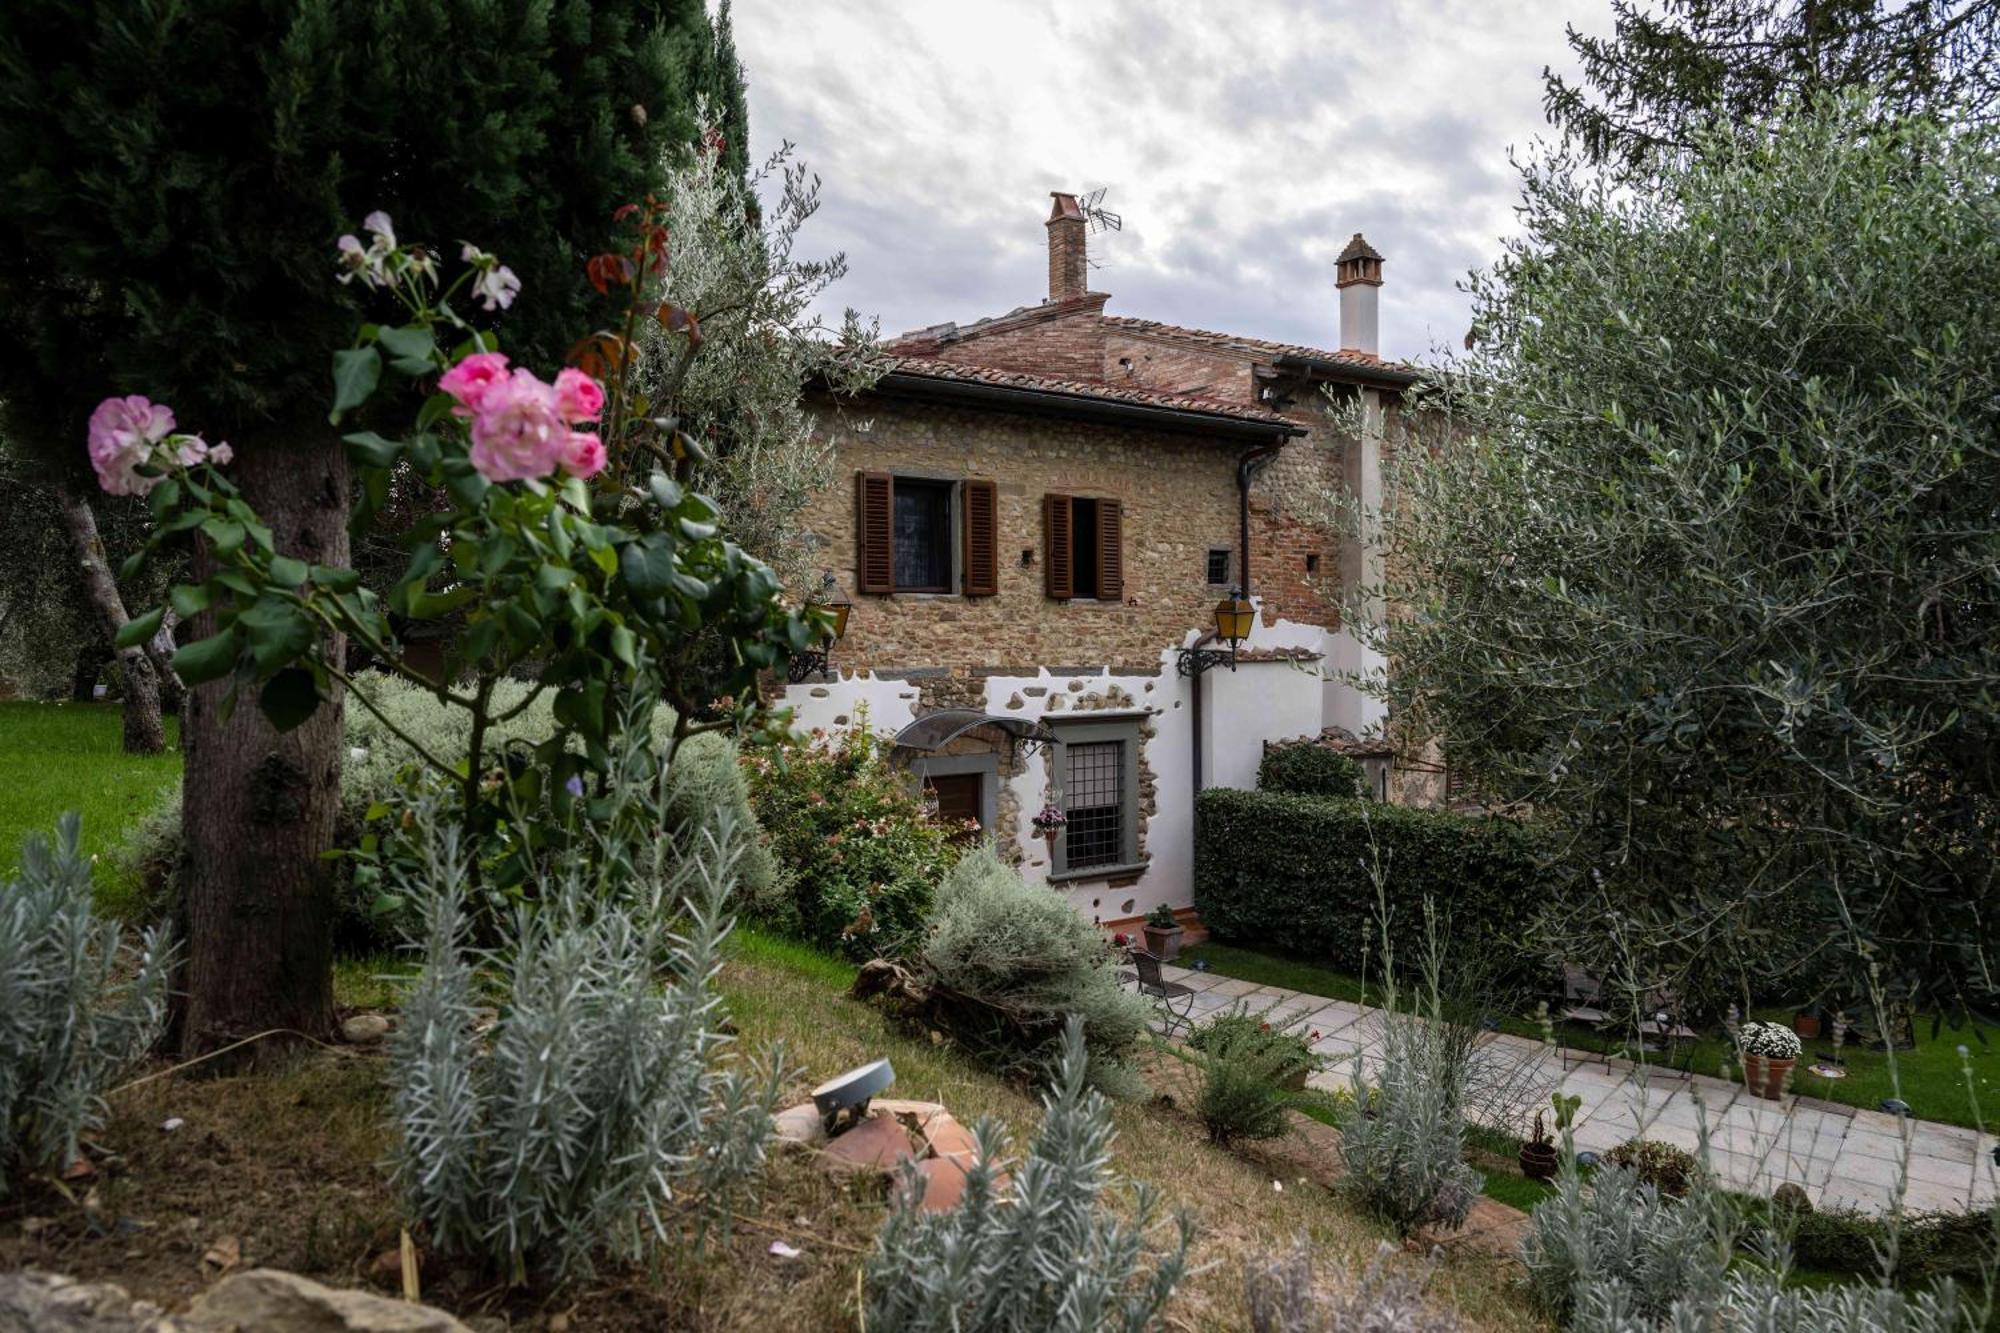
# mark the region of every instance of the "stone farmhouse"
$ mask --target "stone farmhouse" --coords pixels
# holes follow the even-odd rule
[[[1380,668],[1340,623],[1344,589],[1380,586],[1379,553],[1360,540],[1340,541],[1287,509],[1302,482],[1335,482],[1370,508],[1380,503],[1382,421],[1416,375],[1378,355],[1376,313],[1384,260],[1358,233],[1337,259],[1338,347],[1288,345],[1107,313],[1108,295],[1088,290],[1087,217],[1073,195],[1057,193],[1047,222],[1049,290],[1046,300],[970,324],[938,324],[890,340],[893,368],[863,395],[818,394],[809,405],[835,455],[836,483],[804,515],[849,615],[827,663],[797,662],[785,697],[803,728],[865,724],[897,739],[896,753],[948,819],[973,820],[1029,873],[1064,891],[1082,912],[1109,927],[1130,922],[1162,903],[1186,913],[1192,899],[1193,795],[1204,786],[1252,786],[1267,741],[1381,735],[1380,705],[1331,675]],[[1256,612],[1232,665],[1217,635],[1217,605],[1241,588]],[[1386,743],[1358,744],[1378,796],[1405,799],[1412,775],[1393,772]],[[1048,801],[1064,810],[1068,822],[1049,840],[1031,822]],[[1360,438],[1346,436],[1331,401],[1360,400]]]

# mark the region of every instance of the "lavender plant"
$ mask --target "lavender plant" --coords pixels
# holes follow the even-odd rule
[[[1187,1269],[1194,1225],[1187,1213],[1176,1215],[1174,1242],[1157,1249],[1147,1239],[1159,1219],[1157,1197],[1144,1182],[1133,1182],[1129,1221],[1108,1206],[1113,1128],[1106,1099],[1088,1086],[1089,1061],[1082,1022],[1072,1017],[1065,1026],[1053,1082],[1044,1099],[1044,1120],[1028,1156],[1006,1173],[1004,1136],[995,1122],[983,1118],[974,1128],[978,1148],[959,1207],[939,1214],[920,1209],[921,1179],[914,1166],[906,1163],[887,1222],[864,1266],[866,1327],[876,1333],[1133,1333],[1152,1328]]]
[[[1380,1073],[1375,1087],[1366,1086],[1358,1058],[1352,1073],[1356,1105],[1341,1126],[1340,1150],[1347,1171],[1343,1183],[1361,1204],[1406,1237],[1425,1227],[1461,1227],[1481,1189],[1482,1177],[1465,1163],[1465,1114],[1472,1045],[1464,1026],[1447,1015],[1443,982],[1445,947],[1431,904],[1426,903],[1426,942],[1417,983],[1407,1000],[1396,973],[1388,905],[1386,864],[1379,854],[1370,857],[1369,870],[1376,884],[1383,951],[1384,1004],[1376,1020],[1381,1024]]]
[[[690,1232],[725,1221],[761,1172],[782,1069],[776,1056],[759,1068],[730,1057],[715,987],[740,849],[736,829],[704,829],[692,855],[671,837],[633,833],[644,821],[615,817],[592,822],[589,852],[540,869],[533,899],[518,906],[498,948],[480,951],[467,945],[469,863],[459,830],[428,800],[410,809],[412,842],[422,849],[405,888],[424,905],[423,965],[390,1050],[396,1142],[390,1169],[408,1211],[438,1249],[478,1261],[515,1283],[586,1276],[600,1259],[634,1263]],[[624,746],[606,802],[640,813],[664,803],[656,758],[641,735]],[[483,1017],[489,983],[499,991],[497,1013]]]
[[[150,928],[130,947],[117,923],[99,919],[94,912],[89,858],[79,850],[80,818],[69,812],[60,818],[55,848],[39,833],[24,841],[20,874],[0,889],[0,1197],[14,1168],[60,1167],[77,1156],[79,1136],[102,1122],[104,1090],[153,1044],[161,1029],[172,953],[164,926]]]
[[[1358,1278],[1327,1292],[1316,1285],[1310,1245],[1302,1235],[1289,1253],[1251,1263],[1246,1278],[1246,1300],[1252,1333],[1455,1333],[1459,1322],[1422,1299],[1433,1264],[1412,1268],[1392,1264],[1394,1249],[1383,1243]]]

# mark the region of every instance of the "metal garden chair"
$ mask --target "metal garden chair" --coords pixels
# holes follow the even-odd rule
[[[1131,948],[1127,955],[1136,970],[1119,972],[1120,984],[1135,986],[1138,993],[1152,999],[1161,1012],[1165,1037],[1172,1039],[1184,1031],[1191,1032],[1193,1028],[1192,1008],[1196,990],[1164,978],[1160,958],[1143,949]]]

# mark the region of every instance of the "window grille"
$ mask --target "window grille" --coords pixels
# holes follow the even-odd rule
[[[1123,845],[1123,741],[1080,743],[1067,746],[1066,815],[1067,868],[1074,870],[1120,863]]]

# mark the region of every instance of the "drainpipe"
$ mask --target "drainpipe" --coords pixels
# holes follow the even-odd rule
[[[1283,441],[1250,449],[1239,459],[1236,475],[1239,497],[1239,594],[1247,600],[1251,596],[1249,506],[1250,488],[1257,474],[1283,447]],[[1203,680],[1206,672],[1193,677],[1190,719],[1193,733],[1192,758],[1192,792],[1197,798],[1203,789]],[[1212,628],[1203,633],[1192,646],[1199,647],[1216,638]]]

